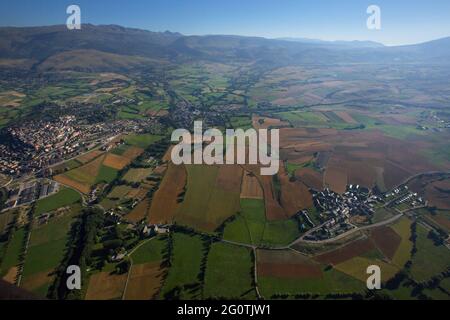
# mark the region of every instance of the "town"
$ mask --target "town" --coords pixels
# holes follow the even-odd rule
[[[315,206],[319,212],[319,216],[323,222],[320,226],[315,227],[310,218],[307,211],[302,212],[308,222],[313,227],[303,238],[307,241],[318,242],[335,238],[361,226],[370,222],[377,209],[385,207],[393,208],[400,214],[405,211],[426,206],[426,201],[416,194],[411,192],[406,185],[395,189],[382,195],[375,195],[368,188],[357,185],[348,185],[345,193],[341,195],[334,192],[327,188],[319,192],[314,190],[313,197]]]
[[[88,124],[82,124],[75,115],[66,115],[47,121],[43,120],[31,121],[7,129],[1,134],[0,153],[0,172],[17,178],[25,174],[36,173],[47,167],[58,164],[81,154],[102,146],[121,134],[126,133],[143,133],[154,125],[153,119],[139,120],[119,120]]]

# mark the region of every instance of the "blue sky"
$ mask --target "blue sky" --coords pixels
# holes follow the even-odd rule
[[[284,37],[302,37],[329,40],[370,40],[377,41],[390,45],[417,43],[439,38],[450,36],[450,0],[420,0],[293,0],[110,0],[3,0],[0,3],[0,26],[28,26],[62,24],[67,20],[66,7],[71,4],[77,4],[81,7],[82,23],[105,24],[115,24],[157,31],[177,31],[187,35],[198,34],[230,34],[267,37],[271,38]],[[380,5],[382,17],[382,31],[368,30],[366,26],[367,7],[372,4]]]

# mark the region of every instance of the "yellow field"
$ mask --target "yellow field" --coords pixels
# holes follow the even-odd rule
[[[129,281],[125,295],[125,300],[148,300],[154,298],[154,296],[158,291],[162,284],[162,280],[163,272],[160,268],[160,262],[151,262],[153,263],[148,263],[136,265],[132,267]]]
[[[407,218],[403,217],[395,224],[391,226],[391,227],[402,239],[398,248],[392,260],[395,265],[399,267],[403,267],[410,258],[410,254],[412,249],[412,242],[409,240],[411,236],[411,221]]]
[[[379,260],[372,260],[362,257],[356,257],[339,264],[334,267],[340,271],[357,279],[365,282],[369,276],[367,273],[367,267],[372,265],[376,265],[380,267],[381,271],[381,277],[383,282],[384,282],[392,278],[400,270],[396,267]]]
[[[110,274],[109,272],[101,272],[91,276],[89,283],[88,289],[86,295],[86,300],[109,300],[121,298],[126,282],[127,278],[127,274],[119,275]]]

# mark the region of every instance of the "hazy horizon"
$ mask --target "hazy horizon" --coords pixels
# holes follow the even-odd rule
[[[189,34],[176,30],[154,30],[137,27],[123,25],[117,24],[97,24],[86,22],[81,25],[106,26],[117,26],[125,28],[142,30],[151,32],[162,33],[167,32],[180,34],[184,36],[227,36],[250,37],[262,38],[270,40],[293,41],[313,41],[336,42],[369,42],[378,43],[388,47],[403,46],[420,44],[434,41],[443,39],[450,38],[450,34],[448,35],[419,42],[414,43],[400,44],[388,44],[378,41],[367,39],[331,39],[331,40],[320,38],[313,38],[300,36],[292,37],[271,37],[255,35],[238,34],[216,33],[194,34]],[[0,28],[23,28],[46,27],[61,26],[65,24],[44,24],[42,25],[30,25],[26,26],[4,25],[0,25]]]
[[[272,39],[285,38],[297,38],[318,39],[326,41],[371,41],[389,45],[404,45],[421,43],[447,37],[450,29],[450,2],[442,0],[435,1],[431,4],[419,0],[409,1],[402,0],[394,2],[385,0],[373,1],[353,0],[343,3],[327,0],[312,2],[286,0],[282,1],[266,0],[249,0],[244,2],[233,0],[224,3],[199,0],[189,2],[174,0],[134,1],[129,3],[123,0],[107,1],[63,1],[49,0],[42,2],[19,0],[12,3],[0,3],[0,26],[26,27],[64,24],[68,16],[65,11],[68,5],[75,4],[81,6],[82,24],[109,25],[113,24],[127,27],[162,32],[168,30],[186,35],[223,35],[254,36]],[[366,10],[372,3],[381,7],[381,30],[368,30],[366,26],[367,15]]]

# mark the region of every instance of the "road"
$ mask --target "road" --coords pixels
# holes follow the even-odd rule
[[[425,172],[419,173],[415,175],[411,176],[406,179],[401,183],[391,189],[392,190],[394,190],[402,186],[407,184],[411,181],[422,176],[442,174],[443,175],[450,174],[450,171],[428,171],[430,172]]]
[[[399,219],[403,216],[403,212],[387,220],[367,226],[354,228],[333,238],[320,241],[312,241],[304,240],[304,237],[307,236],[307,233],[303,235],[299,238],[290,244],[289,247],[290,247],[298,243],[321,244],[331,243],[346,237],[356,232],[367,230],[378,227],[393,223]],[[308,232],[316,231],[312,229]],[[320,228],[320,226],[316,228],[314,229]]]

